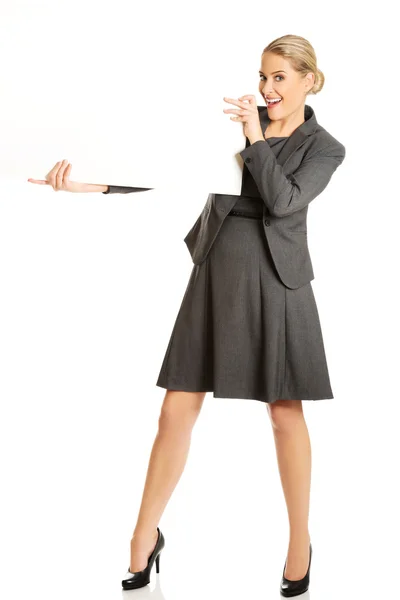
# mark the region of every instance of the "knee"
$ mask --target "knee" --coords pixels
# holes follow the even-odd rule
[[[278,400],[267,405],[268,412],[273,430],[277,433],[291,433],[304,419],[301,400]]]
[[[194,425],[200,412],[206,392],[187,392],[171,390],[167,390],[161,409],[158,422],[160,431],[164,431],[171,428],[178,429],[179,431],[191,429]]]

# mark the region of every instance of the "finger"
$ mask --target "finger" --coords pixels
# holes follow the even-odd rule
[[[237,102],[236,100],[231,98],[225,97],[223,97],[223,100],[229,103],[236,104]]]
[[[239,100],[247,99],[249,100],[249,104],[256,104],[256,97],[253,95],[245,95],[241,97],[240,96]]]
[[[71,172],[72,166],[71,162],[70,164],[69,162],[68,165],[65,170],[64,175],[64,182],[65,184],[69,183],[69,177]]]
[[[48,175],[52,174],[57,172],[59,168],[62,163],[62,161],[58,161],[49,172]]]
[[[55,177],[56,179],[56,175],[61,164],[61,161],[58,161],[54,166],[49,172],[46,176],[46,178],[54,188],[56,182]]]
[[[63,183],[64,172],[68,164],[68,162],[65,158],[62,162],[60,167],[56,175],[56,186],[58,190],[62,189]]]
[[[251,116],[252,112],[248,111],[250,110],[242,109],[223,109],[224,112],[229,113],[234,113],[243,116]]]
[[[247,103],[241,102],[239,98],[238,100],[225,97],[224,96],[224,100],[227,102],[246,109]]]
[[[68,171],[69,166],[70,168],[70,163],[69,163],[66,158],[62,167],[62,171],[63,177],[62,181],[64,186],[67,183],[70,170]]]
[[[30,178],[28,180],[29,182],[38,184],[43,185],[48,185],[48,181],[44,180],[37,180]]]

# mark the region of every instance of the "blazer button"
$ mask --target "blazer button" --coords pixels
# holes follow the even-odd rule
[[[270,226],[270,221],[269,220],[265,220],[264,222],[266,226]]]
[[[246,163],[248,163],[252,162],[252,158],[250,157],[246,157],[245,160]]]

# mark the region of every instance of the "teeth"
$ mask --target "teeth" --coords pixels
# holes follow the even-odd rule
[[[277,102],[281,100],[281,98],[277,98],[279,99],[275,99],[269,100],[267,99],[268,102],[273,103]]]

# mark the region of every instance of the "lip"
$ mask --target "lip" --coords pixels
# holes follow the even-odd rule
[[[279,105],[279,102],[274,103],[270,104],[268,101],[268,99],[265,99],[266,105],[267,105],[267,109],[269,109],[273,108],[278,105]],[[282,98],[279,99],[282,101]]]

